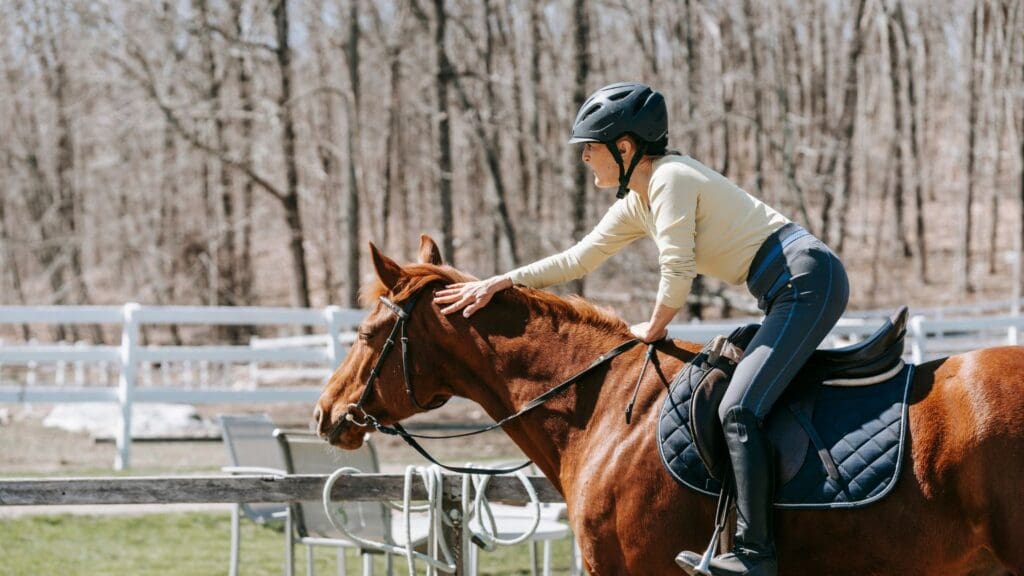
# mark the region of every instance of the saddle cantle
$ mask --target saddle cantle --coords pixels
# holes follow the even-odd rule
[[[896,483],[905,432],[906,399],[913,370],[903,364],[902,358],[907,312],[904,306],[865,342],[838,349],[816,351],[780,398],[765,424],[776,451],[776,505],[783,507],[826,507],[859,505],[880,498]],[[658,433],[661,456],[670,473],[683,484],[707,494],[717,494],[728,475],[730,464],[717,411],[735,366],[760,325],[745,325],[726,338],[716,338],[677,375],[662,410]]]

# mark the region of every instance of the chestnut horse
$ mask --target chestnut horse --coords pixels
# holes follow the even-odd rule
[[[1001,347],[971,352],[919,366],[912,386],[907,457],[896,489],[882,501],[854,510],[777,510],[774,517],[781,575],[925,575],[1024,574],[1024,347]],[[359,330],[359,339],[327,384],[315,412],[320,434],[342,449],[358,449],[368,429],[344,418],[361,398],[363,410],[385,425],[396,422],[456,395],[476,402],[496,421],[510,414],[632,336],[625,322],[577,298],[565,300],[547,292],[517,287],[504,291],[471,317],[442,315],[431,301],[434,289],[472,278],[442,263],[436,245],[425,235],[421,240],[421,263],[402,267],[369,246],[379,281],[363,290],[364,302],[374,305]],[[680,550],[704,550],[713,524],[715,500],[678,485],[664,469],[659,457],[656,435],[660,407],[673,377],[702,347],[696,343],[668,342],[658,345],[657,361],[647,370],[630,425],[623,416],[646,349],[635,345],[537,409],[504,426],[504,430],[562,494],[590,574],[682,574],[672,559]],[[374,387],[363,399],[367,380],[397,319],[395,311],[377,301],[382,294],[401,307],[420,294],[409,311],[407,323],[409,373],[416,403],[408,397],[399,352],[386,356]]]

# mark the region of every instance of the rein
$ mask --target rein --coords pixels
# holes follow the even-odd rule
[[[493,430],[517,419],[558,395],[607,362],[641,342],[636,337],[626,341],[598,357],[590,365],[529,402],[517,412],[505,417],[491,425],[473,431],[447,435],[423,435],[410,433],[397,422],[392,426],[383,425],[376,418],[365,411],[363,406],[370,396],[384,360],[395,345],[395,335],[400,333],[402,371],[407,395],[417,407],[425,411],[440,407],[448,400],[425,407],[421,405],[415,397],[408,365],[408,339],[405,333],[405,326],[418,299],[418,294],[413,296],[401,307],[386,297],[380,295],[379,300],[396,315],[397,321],[390,333],[371,372],[359,401],[349,405],[349,411],[340,423],[349,422],[362,427],[371,426],[381,433],[400,437],[410,446],[430,462],[455,473],[494,475],[514,472],[531,465],[531,460],[509,468],[495,469],[451,466],[440,463],[417,442],[415,438],[430,439],[448,439],[472,436]],[[339,424],[330,435],[335,436],[342,430]],[[352,409],[358,410],[361,414],[358,421]]]

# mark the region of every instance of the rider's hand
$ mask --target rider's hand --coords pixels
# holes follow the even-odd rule
[[[641,322],[630,327],[630,330],[635,337],[648,344],[663,340],[667,335],[667,329],[663,327],[660,331],[652,332],[650,322]]]
[[[512,286],[512,280],[505,276],[496,276],[485,280],[451,284],[435,293],[433,302],[437,305],[449,304],[439,310],[444,314],[450,314],[463,309],[463,316],[468,317],[487,304],[496,293]]]

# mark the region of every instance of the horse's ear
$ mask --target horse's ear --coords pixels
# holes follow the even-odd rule
[[[443,260],[439,249],[437,245],[431,237],[423,233],[420,238],[420,243],[419,254],[420,262],[429,264],[438,265],[443,264]]]
[[[402,275],[401,267],[394,261],[381,253],[371,241],[369,245],[372,260],[376,273],[381,282],[387,289],[391,290],[395,287]]]

